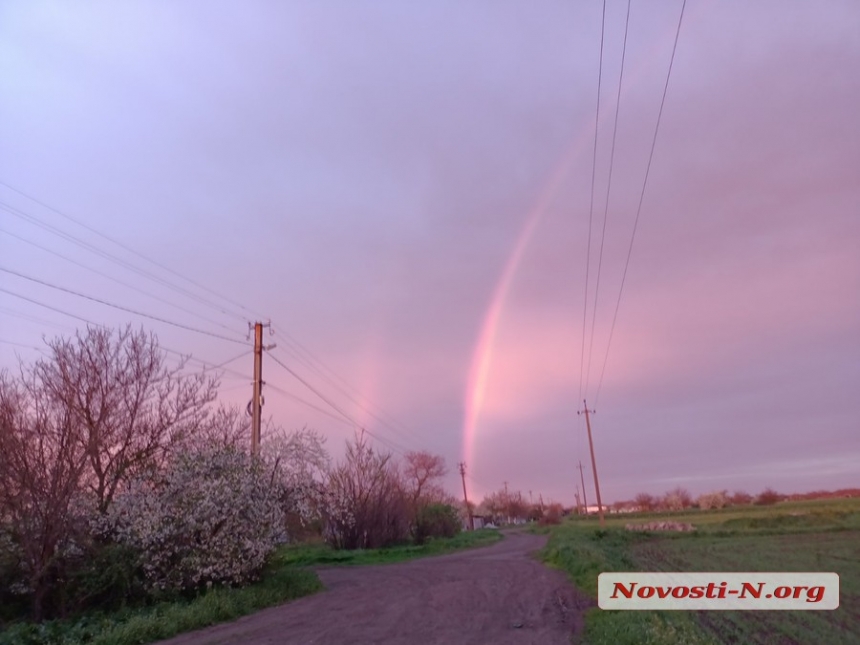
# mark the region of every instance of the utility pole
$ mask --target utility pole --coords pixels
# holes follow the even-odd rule
[[[579,486],[576,487],[575,497],[577,510],[577,514],[582,515],[582,509],[580,501]]]
[[[508,525],[511,523],[510,506],[510,499],[508,493],[508,482],[504,480],[505,494],[505,501],[507,520]]]
[[[590,422],[590,414],[594,414],[595,410],[589,410],[585,398],[583,401],[584,406],[584,410],[578,413],[584,414],[586,421],[592,465],[598,508],[600,525],[604,527],[604,513],[601,501],[598,476],[594,451]]]
[[[262,407],[263,402],[262,393],[262,354],[264,349],[270,349],[275,346],[263,347],[263,327],[269,327],[270,323],[255,322],[253,326],[254,332],[254,375],[252,400],[249,405],[252,419],[251,436],[251,454],[258,457],[260,448]]]
[[[465,481],[465,475],[466,469],[465,462],[460,462],[459,467],[460,472],[462,481],[464,497],[464,501],[468,515],[469,521],[469,530],[474,532],[474,521],[473,516],[469,502],[467,497],[467,493]]]
[[[539,495],[539,500],[541,513],[543,513],[544,507],[543,501],[542,498],[542,494]]]
[[[583,471],[581,461],[579,461],[578,467],[580,472],[582,487],[584,513],[587,517],[588,511],[587,499]]]

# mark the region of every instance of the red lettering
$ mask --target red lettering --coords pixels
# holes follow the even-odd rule
[[[764,585],[764,583],[760,582],[757,589],[750,583],[742,583],[742,587],[738,598],[746,598],[748,592],[754,599],[760,599]]]
[[[679,587],[675,587],[672,591],[672,596],[675,598],[686,598],[690,593],[690,589],[684,585]]]
[[[792,594],[792,588],[788,586],[780,586],[775,589],[773,593],[774,597],[782,599],[782,598],[786,598]]]
[[[614,590],[611,598],[618,598],[618,594],[619,592],[625,597],[629,599],[633,597],[633,591],[637,584],[635,582],[630,584],[629,589],[626,589],[623,583],[616,582],[614,586]]]

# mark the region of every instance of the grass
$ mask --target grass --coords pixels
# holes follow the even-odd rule
[[[193,599],[167,602],[110,613],[93,613],[74,620],[57,620],[38,624],[17,623],[0,632],[0,645],[141,645],[219,623],[230,621],[259,610],[320,591],[323,587],[315,573],[304,567],[325,564],[361,565],[391,563],[490,544],[502,539],[499,531],[484,530],[468,533],[461,533],[453,538],[432,540],[421,546],[403,546],[386,549],[338,552],[323,544],[286,545],[276,551],[260,581],[244,588],[214,588]]]
[[[302,569],[283,567],[271,567],[258,583],[242,588],[214,588],[190,600],[180,600],[105,614],[95,613],[73,620],[56,620],[37,624],[25,623],[14,624],[0,634],[0,645],[140,645],[222,622],[230,621],[258,610],[319,591],[323,588],[315,573]]]
[[[452,538],[429,539],[424,545],[404,545],[381,549],[371,549],[347,551],[337,551],[322,543],[289,545],[281,548],[276,556],[277,561],[285,565],[300,566],[323,565],[327,566],[346,565],[367,565],[396,563],[420,557],[445,554],[450,552],[492,544],[501,539],[502,535],[498,530],[482,529],[470,532],[462,532]]]
[[[595,599],[597,575],[604,571],[836,571],[840,576],[840,608],[834,611],[659,612],[590,610],[586,615],[585,640],[589,645],[645,643],[655,645],[680,643],[773,645],[817,643],[842,644],[856,643],[860,628],[860,544],[860,498],[839,500],[792,502],[769,507],[749,507],[677,513],[626,515],[607,518],[605,530],[599,528],[595,519],[569,521],[553,530],[542,555],[546,563],[566,571],[576,585]],[[642,533],[625,531],[623,525],[665,519],[691,523],[698,529],[692,533]]]

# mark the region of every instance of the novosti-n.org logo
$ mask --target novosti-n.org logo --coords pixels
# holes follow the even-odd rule
[[[601,609],[613,610],[833,610],[839,607],[839,578],[837,573],[780,573],[694,572],[628,573],[612,572],[598,575],[598,604]]]

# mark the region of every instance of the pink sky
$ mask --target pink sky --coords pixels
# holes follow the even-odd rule
[[[125,3],[118,5],[4,2],[0,20],[0,267],[240,341],[233,343],[133,316],[0,272],[0,288],[52,306],[64,314],[0,291],[0,368],[35,358],[43,336],[69,332],[82,323],[67,313],[106,324],[146,324],[168,347],[216,364],[240,354],[250,318],[272,319],[277,356],[382,440],[381,446],[430,450],[447,458],[451,492],[459,491],[455,464],[465,458],[473,497],[508,486],[570,503],[578,480],[577,461],[588,465],[579,391],[597,408],[593,428],[604,499],[613,500],[685,486],[695,493],[726,489],[798,491],[860,485],[860,165],[860,8],[856,3],[712,2],[688,0],[633,252],[599,397],[594,404],[681,3],[670,0],[632,7],[593,343],[590,335],[626,3],[607,2],[585,359],[581,346],[602,3],[338,3]],[[278,387],[326,409],[328,405],[268,359],[265,413],[284,428],[315,426],[338,456],[353,427],[285,397]],[[224,373],[222,397],[244,407],[250,392],[250,353]],[[180,294],[33,223],[32,217],[198,295]],[[130,248],[195,281],[194,286],[130,253]],[[327,367],[297,355],[292,337]],[[580,384],[580,365],[591,352],[591,370]],[[83,229],[45,204],[92,227]],[[97,270],[85,270],[38,246]]]

